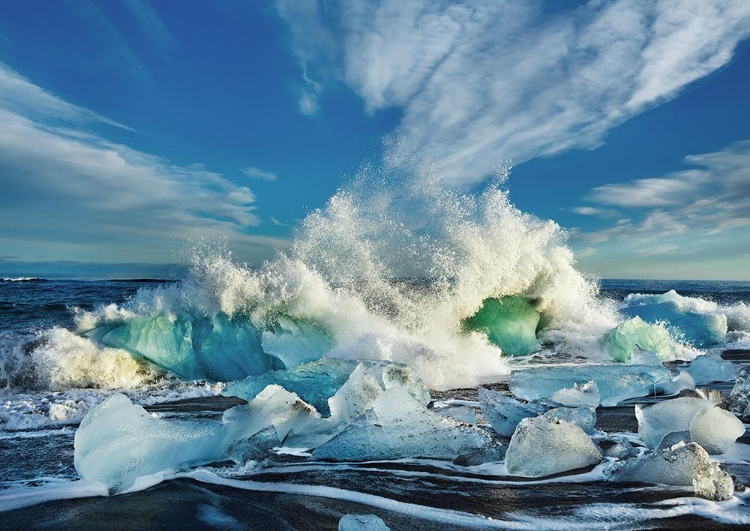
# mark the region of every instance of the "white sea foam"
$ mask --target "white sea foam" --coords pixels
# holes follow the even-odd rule
[[[443,389],[496,380],[509,371],[500,351],[482,333],[462,331],[462,320],[473,315],[487,298],[519,294],[533,299],[548,322],[541,339],[555,343],[555,348],[572,354],[601,356],[596,340],[619,321],[613,305],[597,297],[597,287],[575,271],[573,255],[565,244],[565,234],[556,224],[522,213],[511,204],[505,191],[494,185],[478,196],[457,194],[426,186],[418,191],[391,193],[387,177],[380,187],[363,178],[335,195],[324,208],[309,215],[299,229],[290,252],[254,271],[233,262],[229,255],[199,250],[194,254],[192,271],[182,283],[140,290],[132,300],[122,306],[105,305],[92,312],[78,312],[76,319],[80,333],[99,326],[124,324],[135,315],[165,314],[176,320],[188,314],[216,315],[219,311],[234,319],[247,319],[262,330],[275,315],[283,314],[319,323],[333,335],[335,347],[327,355],[340,358],[392,360],[412,366],[431,388]]]

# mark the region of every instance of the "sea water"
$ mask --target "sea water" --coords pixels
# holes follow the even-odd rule
[[[267,528],[327,527],[347,513],[375,513],[392,529],[430,526],[436,528],[668,527],[705,518],[728,525],[750,523],[742,490],[724,502],[701,500],[683,488],[610,483],[604,480],[608,458],[592,468],[543,479],[518,478],[506,470],[503,454],[508,439],[499,442],[480,406],[478,385],[508,394],[512,371],[542,367],[645,366],[661,380],[639,387],[628,402],[603,403],[599,410],[595,443],[638,441],[633,404],[656,400],[652,395],[690,387],[680,368],[704,353],[729,357],[739,366],[750,348],[750,282],[591,280],[578,272],[559,226],[518,211],[499,186],[473,196],[435,191],[404,199],[371,187],[363,191],[353,186],[304,219],[289,252],[254,269],[234,261],[229,253],[198,246],[188,273],[176,279],[71,279],[7,277],[0,284],[0,508],[10,525],[84,526],[89,515],[105,513],[115,519],[137,507],[143,527],[187,525],[242,528],[259,521]],[[108,471],[88,476],[84,465],[75,466],[81,446],[106,443],[76,441],[76,430],[90,412],[118,393],[117,408],[145,407],[131,412],[156,439],[175,430],[222,441],[217,455],[178,449],[191,459],[141,468],[130,466],[127,482],[107,485]],[[230,413],[268,395],[267,384],[276,385],[315,412],[303,423],[282,431],[274,421],[240,442],[209,432],[249,413]],[[719,462],[741,481],[750,481],[747,449],[741,438]],[[590,382],[570,380],[547,396],[573,396]],[[126,450],[115,417],[107,435]],[[444,437],[453,438],[455,461],[445,455]],[[731,381],[707,386],[726,395]],[[409,437],[409,430],[424,438],[423,444]],[[366,453],[355,450],[367,439]],[[401,421],[408,431],[392,430]]]

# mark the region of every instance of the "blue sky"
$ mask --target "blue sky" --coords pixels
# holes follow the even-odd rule
[[[581,269],[602,277],[750,279],[750,10],[747,0],[538,2],[357,1],[189,2],[130,0],[107,2],[30,0],[0,3],[0,203],[0,270],[31,268],[29,262],[170,263],[180,261],[190,241],[225,240],[238,259],[255,264],[286,248],[300,218],[321,205],[367,161],[378,165],[382,158],[406,171],[428,162],[446,186],[466,191],[479,186],[502,165],[511,160],[510,196],[522,210],[556,221],[567,230]]]

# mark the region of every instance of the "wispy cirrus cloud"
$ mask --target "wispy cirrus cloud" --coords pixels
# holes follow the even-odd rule
[[[186,240],[227,238],[248,256],[264,258],[288,244],[285,240],[252,234],[247,231],[262,222],[255,212],[256,197],[250,189],[236,184],[199,164],[177,165],[168,160],[112,141],[87,129],[86,124],[104,123],[118,127],[126,127],[89,110],[70,104],[0,64],[0,86],[10,88],[0,92],[0,172],[0,224],[3,228],[0,247],[28,260],[37,248],[43,247],[64,259],[101,261],[104,254],[107,261],[169,262]]]
[[[750,140],[743,140],[716,152],[688,156],[684,160],[686,169],[661,176],[596,187],[585,199],[606,206],[615,205],[629,216],[606,228],[590,231],[572,230],[571,241],[580,248],[606,250],[606,254],[614,256],[631,254],[640,258],[701,253],[703,257],[691,259],[698,265],[721,256],[737,255],[750,244],[750,210],[747,206],[750,202]],[[696,273],[710,279],[711,270]]]
[[[269,171],[262,170],[254,167],[245,167],[241,171],[244,175],[252,179],[267,181],[276,181],[278,176]]]
[[[684,87],[728,64],[738,43],[750,34],[750,3],[743,0],[681,0],[589,2],[583,5],[551,10],[546,2],[531,2],[394,0],[335,2],[301,2],[278,0],[278,11],[292,31],[292,49],[302,64],[309,94],[316,95],[332,80],[342,80],[363,99],[367,113],[396,106],[404,111],[388,159],[395,164],[411,164],[429,160],[448,183],[471,184],[491,174],[499,159],[511,158],[517,164],[538,156],[552,155],[573,148],[594,148],[602,143],[608,130],[647,109],[675,97]]]

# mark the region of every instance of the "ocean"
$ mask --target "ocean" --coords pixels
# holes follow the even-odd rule
[[[502,191],[492,190],[477,198],[435,197],[428,206],[431,224],[415,223],[413,207],[401,213],[399,223],[385,218],[377,197],[363,203],[342,192],[304,221],[289,251],[255,269],[237,262],[225,251],[197,246],[188,272],[180,279],[90,279],[9,277],[0,282],[0,509],[3,529],[55,528],[86,529],[337,529],[345,514],[376,514],[389,529],[649,529],[732,528],[750,525],[746,484],[750,484],[750,440],[742,423],[718,407],[731,393],[739,370],[750,362],[750,282],[595,280],[579,274],[561,228],[516,211]],[[680,464],[682,443],[731,432],[702,466],[689,468],[693,483],[674,480],[652,462],[663,451],[678,452],[663,460]],[[659,432],[661,419],[647,431],[639,408],[673,403],[677,394],[692,407],[686,426]]]

